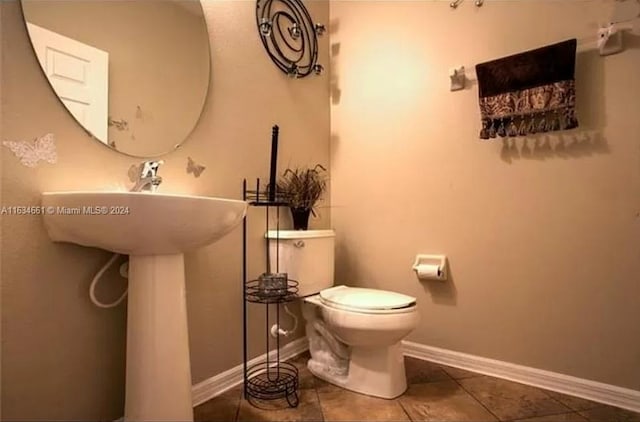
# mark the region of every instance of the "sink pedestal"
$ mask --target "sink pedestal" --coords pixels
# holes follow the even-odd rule
[[[193,421],[190,363],[185,290],[184,254],[167,255],[139,256],[131,255],[129,259],[129,280],[128,303],[125,421]]]
[[[184,253],[213,243],[223,237],[242,222],[248,205],[246,201],[165,193],[84,191],[80,192],[46,192],[42,194],[43,209],[56,211],[43,214],[46,231],[52,240],[99,248],[130,256],[128,310],[125,421],[193,421],[189,348],[185,292]]]

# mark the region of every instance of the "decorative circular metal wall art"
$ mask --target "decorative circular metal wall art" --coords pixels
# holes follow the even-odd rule
[[[320,75],[324,69],[322,65],[317,63],[318,55],[318,39],[325,31],[325,26],[318,23],[314,24],[310,15],[301,0],[256,0],[256,21],[260,37],[265,49],[276,66],[292,78],[302,78],[312,74]]]

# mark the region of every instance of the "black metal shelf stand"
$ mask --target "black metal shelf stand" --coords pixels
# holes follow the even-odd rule
[[[248,279],[247,216],[243,221],[243,241],[242,246],[243,264],[243,358],[244,380],[244,397],[248,400],[252,398],[263,400],[285,399],[290,407],[297,407],[299,403],[298,391],[299,381],[297,368],[293,364],[280,361],[280,335],[275,338],[275,348],[271,351],[270,328],[270,308],[275,307],[275,323],[279,325],[280,321],[280,304],[292,301],[297,298],[298,284],[296,280],[289,279],[286,273],[279,273],[279,258],[277,254],[275,272],[271,272],[269,244],[269,238],[265,240],[267,255],[266,271],[256,279]],[[248,359],[248,315],[250,303],[263,304],[265,311],[265,352],[267,357],[265,361],[250,365]],[[279,233],[280,207],[288,204],[274,192],[260,190],[260,179],[256,180],[255,190],[248,190],[246,178],[243,182],[243,199],[248,202],[250,207],[264,207],[267,233],[270,225],[269,214],[271,209],[275,209],[276,214],[275,225],[276,233]],[[276,243],[280,240],[276,237]]]

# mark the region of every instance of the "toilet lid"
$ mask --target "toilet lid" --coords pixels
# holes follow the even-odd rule
[[[331,287],[320,292],[320,297],[321,301],[328,305],[336,305],[342,308],[347,308],[357,310],[389,310],[406,308],[415,305],[416,298],[395,292],[365,288],[358,288],[343,286]]]

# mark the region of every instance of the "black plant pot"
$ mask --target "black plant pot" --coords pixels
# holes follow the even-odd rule
[[[308,230],[308,225],[311,209],[301,208],[290,208],[291,213],[293,220],[294,230]]]

